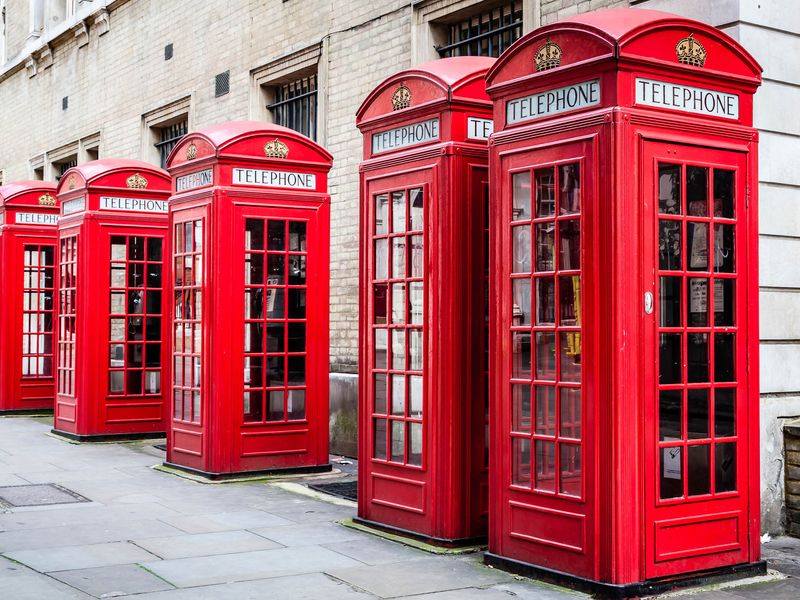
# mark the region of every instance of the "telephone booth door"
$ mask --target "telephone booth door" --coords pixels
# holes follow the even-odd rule
[[[748,398],[749,378],[747,361],[749,262],[753,259],[745,218],[747,154],[671,143],[646,142],[643,150],[642,175],[644,201],[648,206],[644,224],[643,245],[644,273],[654,273],[653,317],[649,320],[645,338],[646,364],[655,369],[645,389],[645,429],[646,481],[646,575],[650,578],[748,560],[748,512],[759,508],[748,504],[749,487],[760,483],[751,479],[747,442],[750,430]]]

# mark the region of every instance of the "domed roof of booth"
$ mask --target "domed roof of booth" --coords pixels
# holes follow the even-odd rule
[[[55,193],[56,187],[55,183],[39,180],[17,180],[0,186],[0,205],[21,194],[32,192],[50,192]]]
[[[207,157],[211,155],[219,157],[221,151],[228,149],[238,142],[257,137],[288,140],[292,140],[310,149],[326,161],[330,162],[334,159],[327,150],[306,136],[294,130],[276,124],[258,121],[243,121],[222,122],[187,133],[175,147],[170,154],[167,161],[167,169],[176,164]],[[193,157],[180,152],[189,145],[200,140],[205,141],[207,145],[198,145]],[[249,154],[248,150],[261,150],[261,147],[247,145],[236,149],[245,155]]]
[[[593,58],[634,58],[667,67],[690,69],[703,68],[703,72],[710,76],[715,75],[734,76],[758,85],[762,70],[759,64],[747,50],[732,37],[711,25],[664,11],[635,8],[614,8],[581,13],[536,29],[521,37],[504,52],[487,75],[487,87],[521,76],[510,63],[517,61],[526,47],[534,45],[528,52],[536,52],[545,41],[552,41],[562,46],[562,59],[559,67],[543,70],[536,75],[547,75],[561,68]],[[703,67],[681,64],[676,57],[676,42],[690,35],[703,44],[708,58]],[[582,49],[568,43],[577,36],[582,37]],[[562,45],[559,37],[565,38]]]
[[[169,189],[171,185],[171,178],[166,171],[150,163],[134,159],[105,158],[80,164],[67,170],[60,179],[57,188],[59,193],[96,183],[101,179],[109,177],[107,181],[113,187],[126,187],[117,181],[115,175],[122,173],[145,173],[156,178],[161,185],[155,187]],[[75,181],[73,175],[79,175],[80,181]],[[153,190],[154,186],[148,186],[147,190]]]
[[[415,99],[414,106],[428,101],[444,99],[451,101],[458,98],[470,101],[481,101],[490,102],[482,82],[486,74],[495,63],[497,59],[489,57],[464,56],[439,59],[423,63],[398,72],[385,79],[373,89],[356,112],[357,121],[392,112],[392,104],[380,103],[381,107],[370,110],[377,100],[386,94],[391,94],[398,85],[417,79],[433,83],[438,90],[438,94],[431,90]],[[476,80],[480,80],[478,85],[469,86]]]

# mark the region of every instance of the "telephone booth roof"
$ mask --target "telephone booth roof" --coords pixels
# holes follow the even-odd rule
[[[255,158],[260,163],[271,158],[283,164],[296,164],[330,170],[333,158],[330,153],[312,140],[294,130],[276,124],[254,121],[230,121],[213,125],[206,128],[188,133],[175,147],[168,158],[167,165],[168,169],[190,164],[203,163],[213,158],[218,162],[252,162]],[[278,144],[268,154],[267,145],[277,140]]]
[[[502,95],[504,89],[530,76],[550,80],[569,67],[587,66],[610,59],[627,64],[632,68],[658,69],[661,73],[731,83],[752,93],[760,83],[762,70],[759,64],[736,40],[713,26],[694,20],[661,11],[632,8],[621,8],[588,12],[539,28],[516,41],[496,62],[487,75],[487,88],[491,96]],[[703,64],[699,66],[679,62],[677,44],[688,37],[698,42]],[[538,52],[549,42],[557,45],[560,65],[546,64],[539,72],[535,72]]]
[[[460,103],[490,105],[490,100],[486,93],[484,79],[487,73],[496,62],[495,58],[470,56],[439,59],[418,65],[389,77],[373,89],[356,113],[358,128],[364,128],[382,117],[388,117],[394,120],[405,120],[412,114],[442,109],[441,106],[450,103]],[[394,106],[393,96],[400,86],[407,87],[413,100],[410,106],[386,111]]]
[[[43,209],[47,209],[58,210],[58,201],[56,197],[56,186],[54,183],[37,180],[22,180],[9,183],[0,187],[0,207],[29,207],[34,206]],[[39,200],[45,196],[50,196],[43,202]]]
[[[131,159],[101,159],[79,165],[66,171],[59,182],[57,190],[59,194],[68,194],[89,188],[118,189],[126,190],[126,193],[135,192],[145,192],[151,194],[169,193],[171,189],[171,180],[167,172],[149,163]]]

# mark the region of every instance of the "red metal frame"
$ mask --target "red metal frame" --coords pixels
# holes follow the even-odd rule
[[[487,525],[486,337],[486,214],[488,210],[487,143],[491,114],[483,77],[495,59],[463,57],[434,61],[394,75],[375,88],[357,112],[357,124],[364,136],[364,160],[361,164],[361,218],[359,436],[359,520],[449,545],[485,537]]]
[[[53,317],[56,229],[59,209],[55,193],[55,184],[39,181],[18,181],[0,187],[0,264],[4,265],[0,272],[0,288],[4,299],[4,309],[0,314],[0,414],[53,409],[54,369]]]
[[[55,318],[58,324],[56,395],[54,431],[67,437],[85,440],[163,435],[166,425],[164,374],[168,355],[165,341],[168,330],[163,311],[166,301],[167,203],[171,182],[166,172],[142,161],[107,159],[83,164],[64,173],[58,188],[62,209],[58,230],[58,251],[59,279]]]
[[[493,264],[490,393],[492,435],[489,561],[515,569],[568,577],[586,587],[633,595],[652,591],[655,581],[724,569],[759,569],[759,515],[756,132],[752,127],[752,96],[760,83],[760,67],[741,46],[722,32],[701,23],[655,11],[623,9],[588,13],[533,31],[513,45],[487,76],[488,93],[494,101],[495,133],[491,140]],[[688,86],[718,92],[727,106],[717,116],[677,109]],[[659,214],[659,199],[667,192],[658,165],[680,165],[682,195],[675,196],[682,215]],[[563,271],[563,220],[580,223],[580,271]],[[569,110],[546,110],[570,86],[591,82],[598,94]],[[635,94],[642,78],[679,86],[660,107]],[[688,239],[695,245],[691,261],[659,269],[659,248],[678,247],[688,256]],[[733,179],[736,217],[699,213],[718,202]],[[554,384],[561,389],[580,389],[580,404],[542,397],[541,407],[535,392]],[[579,169],[579,218],[559,201]],[[696,41],[702,44],[705,66],[679,63],[677,54]],[[736,255],[735,273],[709,267],[714,253]],[[536,481],[538,441],[538,465],[547,465],[554,450],[555,480]],[[554,347],[537,344],[536,333],[563,329]],[[580,353],[579,371],[565,372],[562,362]],[[542,306],[547,318],[537,314],[538,282],[546,280]],[[683,235],[678,242],[662,233],[658,223]],[[555,374],[536,373],[547,355]],[[683,349],[672,372],[672,342]],[[737,308],[715,317],[715,310],[733,301]],[[579,475],[582,485],[564,488],[565,473],[573,484]],[[722,467],[732,460],[735,484]],[[548,206],[550,186],[556,191],[555,209]],[[524,112],[515,101],[533,95]],[[553,254],[552,264],[536,264]],[[735,358],[727,342],[735,338]]]
[[[244,472],[313,471],[329,470],[328,451],[329,293],[329,198],[326,179],[333,159],[323,148],[298,133],[282,127],[253,122],[229,122],[187,135],[174,149],[167,164],[174,181],[170,207],[172,279],[170,387],[173,406],[166,462],[216,478]]]

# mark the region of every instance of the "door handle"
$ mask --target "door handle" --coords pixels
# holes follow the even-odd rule
[[[645,314],[649,315],[653,313],[653,307],[654,309],[653,300],[653,295],[650,291],[644,292],[644,310]]]

